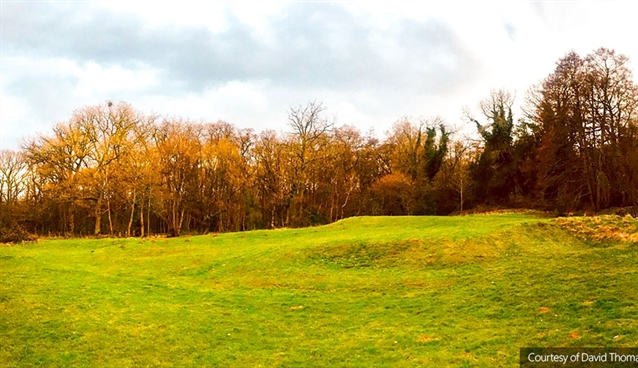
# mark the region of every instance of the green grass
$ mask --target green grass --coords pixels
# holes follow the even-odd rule
[[[571,346],[638,347],[638,267],[638,247],[632,240],[592,240],[591,236],[580,236],[574,219],[562,222],[521,213],[456,217],[356,217],[321,227],[172,238],[45,240],[22,246],[0,247],[0,366],[265,366],[516,366],[520,346]],[[635,220],[609,217],[604,224],[616,221],[621,229],[636,228]],[[580,227],[592,232],[590,221]]]

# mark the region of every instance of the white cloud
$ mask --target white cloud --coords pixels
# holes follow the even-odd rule
[[[160,72],[148,66],[140,66],[137,70],[127,69],[119,65],[107,67],[102,66],[94,62],[89,62],[74,73],[78,80],[74,93],[76,97],[85,97],[101,96],[105,94],[110,94],[119,95],[123,94],[132,95],[136,93],[143,93],[145,89],[159,86],[158,73]]]
[[[520,104],[528,88],[552,72],[556,61],[572,48],[583,56],[601,46],[612,48],[631,57],[636,65],[638,46],[633,39],[638,30],[632,2],[371,2],[317,3],[255,2],[186,2],[111,1],[90,3],[3,3],[2,24],[1,144],[15,148],[19,138],[49,129],[54,122],[67,119],[76,108],[109,100],[125,100],[141,111],[183,116],[195,120],[225,120],[240,127],[285,130],[288,108],[315,99],[327,105],[327,114],[338,118],[337,124],[355,124],[364,131],[371,127],[381,133],[401,116],[428,117],[440,115],[452,125],[460,120],[462,106],[474,106],[494,88],[504,87],[515,90]]]
[[[118,15],[134,15],[146,28],[150,29],[165,28],[167,25],[179,27],[194,26],[203,26],[212,31],[217,32],[221,32],[225,30],[228,25],[225,12],[229,7],[222,2],[208,1],[154,1],[152,2],[144,0],[140,1],[132,1],[102,1],[91,3],[94,7],[114,12]]]
[[[28,105],[23,101],[8,94],[2,93],[1,98],[3,108],[0,108],[0,149],[10,149],[14,150],[18,148],[17,143],[23,138],[22,133],[26,130],[33,130],[33,123],[29,121],[25,121],[25,116],[28,116]],[[4,106],[11,106],[11,108],[7,108]]]

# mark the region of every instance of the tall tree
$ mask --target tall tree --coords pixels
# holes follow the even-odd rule
[[[87,160],[88,166],[92,168],[91,173],[93,192],[95,224],[94,229],[94,235],[101,234],[101,222],[102,214],[106,211],[109,227],[109,232],[112,236],[114,232],[112,203],[114,199],[117,186],[113,179],[116,171],[113,167],[118,163],[119,159],[126,156],[133,145],[134,130],[139,120],[138,113],[128,104],[121,102],[117,104],[108,102],[101,105],[86,107],[75,112],[72,118],[72,123],[80,128],[81,134],[88,139],[88,153]]]
[[[49,211],[58,211],[59,217],[51,213],[50,218],[57,218],[62,221],[61,232],[72,235],[76,233],[76,212],[81,210],[87,198],[86,187],[87,181],[83,171],[88,167],[88,159],[90,152],[90,144],[89,137],[84,134],[76,122],[71,121],[67,123],[60,123],[54,127],[52,136],[42,135],[28,142],[25,147],[26,157],[31,167],[42,180],[42,185],[50,204]]]
[[[27,163],[21,152],[17,152],[9,150],[0,150],[0,205],[12,205],[16,203],[24,191],[25,190],[27,169]]]
[[[537,89],[531,96],[532,105],[530,120],[538,125],[540,134],[539,160],[543,163],[539,177],[539,183],[545,200],[558,203],[563,210],[586,206],[596,210],[610,206],[628,205],[634,201],[633,189],[635,182],[632,175],[635,169],[632,153],[636,143],[635,133],[638,92],[631,73],[627,66],[627,57],[602,48],[583,58],[572,51],[558,61],[556,69]]]
[[[288,223],[289,212],[291,207],[293,191],[286,168],[289,161],[290,154],[287,146],[279,139],[274,131],[268,130],[261,133],[256,142],[254,150],[254,154],[256,162],[254,183],[260,205],[262,221],[262,225],[272,228],[280,226],[286,226]]]
[[[180,236],[188,210],[192,210],[197,186],[197,178],[201,147],[200,140],[196,126],[177,120],[166,120],[154,131],[153,138],[158,155],[161,186],[158,195],[163,204],[158,213],[166,223],[168,233],[172,236]]]
[[[27,163],[22,153],[8,150],[0,150],[0,242],[18,240],[22,240],[25,232],[19,224],[24,218],[24,212],[20,205],[20,201],[23,197],[27,188],[28,182],[28,168]]]
[[[473,165],[472,172],[473,180],[477,183],[473,186],[476,200],[490,204],[507,204],[515,188],[515,175],[516,167],[512,157],[513,130],[514,126],[512,111],[514,99],[510,93],[504,90],[496,90],[491,93],[489,97],[479,103],[480,111],[488,123],[481,124],[474,118],[468,115],[469,119],[475,123],[484,145],[484,149],[477,162]]]
[[[291,108],[288,114],[288,120],[291,131],[288,142],[292,156],[290,164],[292,184],[292,199],[293,213],[292,224],[297,226],[311,224],[311,204],[317,191],[316,175],[321,171],[321,151],[325,148],[329,132],[334,125],[322,115],[326,108],[322,103],[314,101],[304,106],[299,106],[295,108]]]
[[[433,214],[437,212],[435,199],[432,190],[432,183],[441,168],[448,149],[449,133],[442,121],[438,118],[431,121],[422,119],[417,125],[405,117],[394,124],[386,143],[391,153],[391,158],[392,173],[400,173],[409,178],[414,188],[412,192],[416,198],[411,199],[415,202],[414,214]],[[398,176],[388,182],[397,183]]]

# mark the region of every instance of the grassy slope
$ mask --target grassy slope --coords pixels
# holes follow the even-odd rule
[[[454,217],[374,217],[354,218],[318,228],[263,231],[169,239],[49,240],[26,246],[0,247],[0,362],[9,366],[53,365],[108,366],[214,366],[408,366],[431,365],[511,366],[517,363],[519,346],[638,346],[638,293],[638,250],[633,242],[596,243],[576,237],[557,222],[521,214]]]

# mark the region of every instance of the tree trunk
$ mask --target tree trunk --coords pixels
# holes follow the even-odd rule
[[[275,206],[273,203],[271,210],[271,217],[270,228],[273,229],[275,228]]]
[[[183,208],[180,213],[178,226],[177,231],[177,235],[178,237],[181,233],[181,231],[183,223],[185,211]]]
[[[95,218],[94,235],[96,236],[100,234],[101,230],[101,208],[102,202],[101,195],[98,195],[98,198],[96,202],[95,209]]]
[[[75,225],[75,212],[74,205],[75,204],[71,203],[69,211],[69,227],[70,235],[72,236],[74,235]]]
[[[344,218],[345,210],[345,208],[348,202],[353,189],[351,186],[347,193],[345,200],[342,206],[341,207],[341,212],[340,217],[336,220],[342,219]]]
[[[145,234],[144,229],[145,226],[144,221],[144,211],[143,204],[144,202],[143,197],[140,202],[140,238],[144,238]]]
[[[135,189],[133,192],[133,196],[132,201],[130,215],[127,230],[126,235],[127,233],[127,237],[130,237],[131,235],[131,229],[133,221],[135,205],[136,195]]]
[[[107,198],[107,208],[109,225],[110,235],[113,236],[113,226],[111,213],[110,198]]]
[[[147,236],[151,236],[150,225],[150,220],[151,202],[151,192],[149,189],[149,196],[147,210]]]
[[[461,179],[460,196],[460,210],[461,214],[463,212],[463,208],[464,196],[463,197],[464,191],[463,184],[463,180]]]

